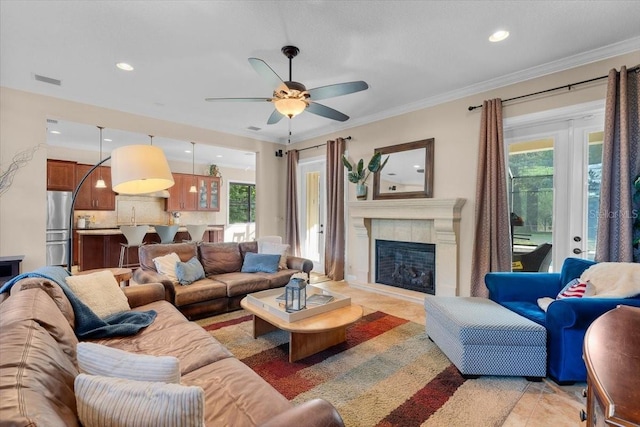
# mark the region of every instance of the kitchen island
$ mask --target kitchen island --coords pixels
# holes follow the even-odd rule
[[[75,229],[74,232],[77,233],[78,251],[78,271],[102,268],[107,268],[118,267],[121,245],[126,243],[126,239],[119,228],[88,228],[86,229]],[[224,225],[209,225],[206,230],[203,236],[203,242],[220,242],[224,240]],[[160,243],[160,237],[151,225],[143,241],[143,244]],[[174,242],[180,242],[190,239],[186,227],[180,227],[174,238]],[[138,264],[138,250],[131,250],[129,254],[129,262],[133,264]]]

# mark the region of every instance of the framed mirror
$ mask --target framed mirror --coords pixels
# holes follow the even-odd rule
[[[374,200],[383,199],[428,198],[432,197],[433,191],[434,138],[374,149],[376,153],[380,152],[384,159],[388,155],[389,159],[385,167],[378,173],[374,175]]]

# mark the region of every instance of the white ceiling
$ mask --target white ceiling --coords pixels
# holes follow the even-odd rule
[[[194,1],[20,1],[0,0],[0,85],[9,87],[268,141],[287,143],[290,123],[293,142],[329,133],[570,67],[640,49],[640,1]],[[293,79],[304,83],[308,88],[362,79],[371,87],[365,91],[321,102],[352,117],[342,124],[307,112],[274,125],[265,125],[273,107],[268,103],[205,103],[204,97],[271,97],[272,90],[250,66],[247,57],[263,58],[285,81],[288,77],[288,60],[279,50],[288,43],[298,46],[302,52],[293,60]],[[502,43],[489,43],[488,36],[498,29],[507,29],[512,35]],[[33,79],[35,74],[62,80],[62,86],[50,85]],[[123,72],[114,66],[122,60],[136,67],[132,72]],[[251,125],[261,130],[247,130]]]
[[[219,166],[236,168],[246,170],[255,170],[256,157],[254,152],[234,150],[227,148],[197,143],[193,146],[190,142],[155,136],[151,140],[151,136],[115,129],[104,128],[102,134],[103,142],[102,147],[103,159],[115,148],[126,145],[140,144],[144,145],[152,143],[161,148],[168,159],[194,164],[195,172],[205,174],[204,165],[215,164]],[[95,161],[99,161],[100,139],[99,129],[95,126],[59,120],[49,119],[47,125],[47,143],[54,146],[58,146],[76,150],[95,151]],[[191,152],[195,148],[195,153]]]

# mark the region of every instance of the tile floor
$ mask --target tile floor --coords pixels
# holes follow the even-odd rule
[[[586,387],[586,383],[577,383],[571,386],[560,386],[551,380],[546,379],[541,382],[529,382],[526,391],[505,421],[504,427],[548,427],[579,426],[585,424],[580,422],[579,415],[581,409],[585,408],[586,399],[582,397],[582,390]],[[392,297],[349,286],[346,282],[325,281],[314,285],[349,296],[354,303],[378,310],[419,323],[424,324],[425,320],[425,313],[422,304]]]

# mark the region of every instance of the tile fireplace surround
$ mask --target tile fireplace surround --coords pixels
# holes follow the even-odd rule
[[[356,248],[368,249],[355,251],[355,259],[352,263],[353,272],[347,279],[351,285],[383,293],[393,294],[408,299],[419,299],[418,293],[409,294],[395,287],[372,283],[375,279],[375,240],[380,239],[421,243],[432,243],[436,245],[436,296],[456,296],[458,292],[459,270],[459,227],[461,211],[466,199],[456,198],[454,199],[417,199],[357,201],[348,203],[350,225],[354,228]]]

